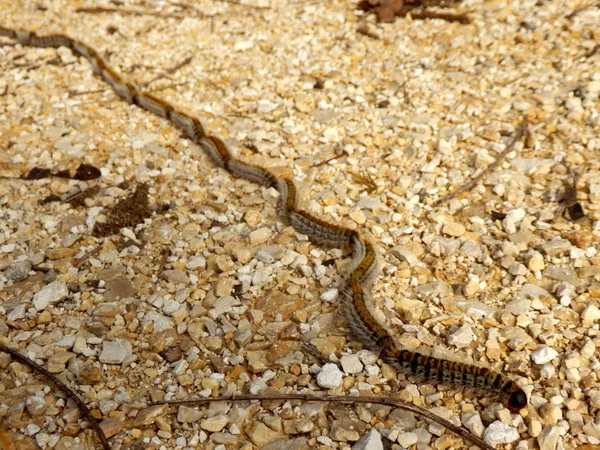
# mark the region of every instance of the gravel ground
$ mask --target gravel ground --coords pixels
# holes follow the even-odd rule
[[[462,448],[464,441],[405,412],[381,406],[345,406],[291,402],[212,404],[203,408],[145,408],[146,401],[226,394],[285,391],[394,396],[417,404],[468,428],[498,448],[591,449],[600,445],[600,361],[600,256],[597,252],[600,229],[600,10],[594,5],[570,16],[581,1],[464,1],[460,11],[471,11],[472,25],[404,19],[383,26],[354,9],[354,2],[201,1],[95,2],[93,6],[160,12],[156,15],[75,12],[89,3],[74,0],[30,1],[0,0],[0,24],[45,33],[63,32],[98,49],[115,68],[150,91],[197,115],[209,130],[222,136],[237,153],[280,174],[293,175],[303,188],[304,207],[319,217],[363,230],[377,242],[382,268],[373,290],[373,301],[403,346],[502,369],[526,390],[531,402],[520,414],[513,414],[485,396],[426,384],[399,374],[352,341],[338,315],[336,285],[346,265],[341,250],[318,248],[276,219],[276,193],[236,179],[213,167],[199,149],[182,139],[170,124],[122,101],[67,49],[37,49],[8,45],[0,46],[0,175],[18,176],[37,166],[62,171],[86,162],[101,169],[103,177],[88,182],[51,177],[34,181],[0,178],[0,338],[66,380],[101,420],[113,448],[216,449],[339,449]],[[98,444],[73,404],[26,367],[0,354],[0,437],[30,448],[89,449]],[[439,206],[434,203],[484,170],[506,147],[526,114],[530,132],[482,184]],[[95,225],[111,218],[111,207],[129,196],[139,222],[106,238],[94,236]],[[318,363],[299,349],[302,338],[341,365]],[[72,204],[64,201],[39,203],[52,194],[64,198],[91,187],[90,196]],[[585,216],[573,221],[577,200]]]

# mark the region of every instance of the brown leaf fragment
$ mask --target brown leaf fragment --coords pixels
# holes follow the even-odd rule
[[[101,170],[92,165],[84,163],[81,163],[77,168],[74,173],[70,170],[62,170],[57,172],[55,176],[62,178],[73,179],[83,181],[91,180],[99,178],[101,175]]]
[[[151,216],[152,210],[149,205],[148,193],[149,187],[145,184],[139,184],[131,195],[121,200],[111,207],[106,214],[107,218],[106,223],[96,223],[92,234],[96,237],[106,237],[118,233],[122,227],[132,227],[143,222],[143,220]]]
[[[36,180],[46,178],[52,175],[52,173],[51,169],[35,167],[25,174],[21,176],[21,179],[28,180]]]

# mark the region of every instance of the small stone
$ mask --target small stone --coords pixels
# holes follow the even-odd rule
[[[78,379],[79,383],[85,385],[92,385],[97,383],[102,380],[103,374],[101,368],[97,365],[93,363],[85,363],[81,368],[79,372]]]
[[[533,252],[528,262],[528,269],[533,272],[540,271],[544,269],[546,267],[545,264],[543,256],[538,252]]]
[[[176,269],[171,270],[167,270],[163,271],[163,275],[167,281],[176,285],[181,284],[187,285],[191,282],[189,278],[184,271]]]
[[[564,418],[563,416],[561,407],[552,403],[546,403],[539,408],[539,415],[543,420],[545,424],[555,424]]]
[[[475,411],[463,414],[461,418],[462,424],[474,434],[478,437],[482,437],[485,429],[483,424],[479,413]]]
[[[350,211],[349,217],[357,223],[357,224],[362,225],[366,223],[366,217],[362,210],[355,210],[351,212]]]
[[[580,317],[581,317],[582,322],[587,323],[592,323],[597,321],[600,320],[600,310],[597,306],[592,304],[592,305],[587,306],[582,312]]]
[[[352,354],[350,355],[345,355],[340,358],[340,362],[343,369],[345,373],[350,374],[355,374],[360,372],[363,370],[363,366],[357,354]]]
[[[114,436],[120,432],[123,428],[124,424],[124,419],[115,417],[111,417],[104,420],[100,423],[100,427],[104,433],[107,438]]]
[[[520,315],[525,314],[530,310],[532,302],[528,299],[519,298],[511,301],[507,303],[505,309],[511,313],[516,316]]]
[[[337,288],[333,288],[331,289],[327,289],[321,296],[321,300],[322,300],[326,302],[331,303],[335,302],[338,298],[339,296],[339,292]]]
[[[66,363],[76,355],[70,352],[59,352],[54,354],[48,359],[47,366],[47,370],[52,373],[59,373],[64,372]]]
[[[485,442],[493,446],[498,446],[496,445],[511,443],[517,440],[520,436],[516,429],[510,426],[499,421],[496,421],[489,425],[484,434],[483,438]]]
[[[532,360],[537,364],[544,364],[548,363],[558,356],[558,352],[550,347],[544,346],[532,352],[531,355]]]
[[[128,298],[134,296],[135,290],[132,281],[128,279],[124,278],[117,278],[106,281],[105,285],[106,291],[105,289],[104,297],[105,301],[110,302],[114,300]]]
[[[321,387],[327,389],[335,389],[341,386],[342,382],[343,373],[339,369],[337,365],[332,363],[324,365],[322,369],[317,376],[317,384]]]
[[[547,425],[542,431],[537,438],[540,450],[556,450],[558,445],[559,438],[561,434],[561,428],[556,425]]]
[[[26,308],[27,310],[27,305],[23,304],[20,304],[16,306],[7,314],[6,319],[12,322],[25,318]]]
[[[211,432],[219,432],[228,424],[229,420],[226,415],[219,415],[203,420],[200,424],[200,426],[203,430]]]
[[[476,340],[477,338],[472,329],[470,325],[465,324],[453,332],[450,333],[447,339],[448,344],[456,346],[457,348],[461,348],[468,347],[470,343]]]
[[[48,405],[43,397],[36,396],[32,396],[26,399],[25,405],[30,415],[34,417],[39,417],[45,412],[49,405]]]
[[[204,414],[202,411],[182,405],[178,409],[177,417],[177,421],[181,423],[191,423],[198,422],[202,418]]]
[[[165,415],[170,406],[164,404],[162,405],[157,405],[146,408],[140,411],[137,415],[134,422],[134,426],[138,427],[150,425],[154,423],[158,417]]]
[[[448,222],[442,227],[442,232],[452,237],[459,237],[465,234],[466,230],[465,226],[457,222]]]
[[[103,344],[103,348],[101,353],[99,357],[100,362],[107,364],[121,364],[126,361],[132,359],[132,348],[130,343],[126,341],[120,340],[114,341],[105,341]]]
[[[401,447],[408,448],[417,443],[418,439],[418,437],[416,433],[412,432],[408,432],[404,433],[400,433],[398,436],[396,441],[400,444]]]
[[[272,229],[265,227],[253,231],[249,234],[250,244],[253,246],[261,245],[262,244],[269,240],[273,233]]]
[[[32,266],[31,262],[27,261],[15,261],[8,266],[4,272],[4,276],[9,280],[17,282],[24,280],[28,277],[28,275],[31,270]]]
[[[249,432],[248,431],[248,436],[254,444],[261,448],[270,442],[282,436],[281,434],[271,429],[264,424],[260,422],[254,422]]]
[[[572,246],[572,245],[568,240],[564,239],[553,239],[555,240],[545,242],[540,245],[541,249],[545,253],[550,256],[555,256],[569,252]]]
[[[195,256],[193,257],[188,260],[186,267],[191,270],[195,270],[197,269],[204,270],[206,267],[206,259],[202,256]]]
[[[338,420],[334,420],[330,428],[330,433],[329,435],[333,440],[342,442],[351,441],[358,441],[360,437],[358,431],[347,426],[346,421]]]
[[[375,430],[372,430],[367,433],[357,442],[352,446],[352,450],[384,450],[382,439],[379,432]]]
[[[55,281],[45,286],[33,296],[33,305],[38,311],[42,311],[51,304],[58,303],[67,297],[69,293],[67,285],[63,282]]]

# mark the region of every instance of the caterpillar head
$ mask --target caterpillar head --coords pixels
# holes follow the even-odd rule
[[[527,405],[527,396],[523,390],[519,388],[510,394],[508,399],[507,408],[512,412],[518,413],[522,409]]]

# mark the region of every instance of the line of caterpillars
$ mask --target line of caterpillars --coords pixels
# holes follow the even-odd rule
[[[357,339],[369,348],[379,353],[382,360],[404,372],[411,373],[428,380],[474,388],[497,396],[510,411],[517,412],[527,405],[527,395],[517,384],[502,374],[483,367],[437,358],[412,351],[398,349],[391,335],[377,320],[369,310],[368,288],[377,274],[377,257],[373,245],[354,230],[329,223],[315,217],[298,207],[299,201],[297,190],[292,180],[278,177],[266,169],[236,159],[218,137],[206,134],[200,121],[178,110],[167,102],[152,95],[142,92],[134,85],[123,80],[119,74],[107,65],[94,49],[78,41],[61,34],[42,36],[29,32],[0,27],[0,35],[11,38],[26,46],[43,47],[66,47],[89,61],[95,73],[111,86],[115,93],[124,100],[170,121],[190,140],[201,146],[216,165],[229,171],[233,176],[246,179],[263,186],[275,188],[280,193],[279,208],[280,217],[298,232],[306,235],[316,244],[351,249],[353,265],[340,288],[341,298],[349,327]]]

